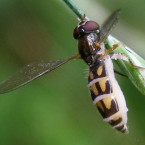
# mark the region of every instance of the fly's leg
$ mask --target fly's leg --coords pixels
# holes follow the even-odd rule
[[[134,65],[132,62],[125,54],[121,53],[116,53],[112,54],[108,54],[111,56],[111,59],[116,59],[114,60],[121,59],[130,63],[133,68],[141,69],[145,69],[145,67],[142,67]],[[125,44],[121,42],[119,42],[115,44],[114,43],[113,47],[107,50],[105,50],[105,53],[107,53],[111,52],[116,49],[119,45],[119,44],[123,44],[121,45],[125,46]]]
[[[111,59],[118,60],[116,59],[121,59],[130,63],[133,68],[141,69],[145,69],[145,67],[142,67],[134,65],[132,62],[125,54],[121,53],[115,53],[113,54],[109,54],[111,58]]]
[[[115,43],[117,44],[114,44],[112,48],[105,50],[105,53],[107,53],[111,52],[116,49],[119,45],[119,43]]]
[[[114,69],[114,71],[115,73],[124,77],[129,78],[127,76],[120,72]]]
[[[85,21],[86,19],[87,21],[86,16],[86,15],[84,14],[81,19]]]
[[[80,18],[82,19],[78,18],[77,17],[77,21],[80,23],[82,21],[87,21],[88,20],[85,14]]]

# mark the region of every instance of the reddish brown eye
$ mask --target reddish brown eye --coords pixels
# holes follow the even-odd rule
[[[84,29],[87,31],[97,31],[95,30],[99,29],[99,25],[95,22],[93,21],[89,21],[85,23],[87,24],[84,25]]]
[[[79,32],[77,27],[76,27],[73,32],[73,37],[76,39],[78,39],[79,35]]]

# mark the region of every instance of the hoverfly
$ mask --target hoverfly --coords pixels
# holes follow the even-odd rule
[[[107,38],[116,24],[119,18],[120,10],[116,10],[116,11],[112,13],[110,17],[105,21],[101,27],[95,22],[87,20],[84,15],[79,22],[73,33],[74,38],[78,40],[78,53],[75,54],[67,59],[61,61],[57,60],[58,61],[53,61],[41,62],[31,63],[24,67],[4,81],[0,85],[0,94],[5,93],[16,89],[43,75],[59,67],[64,64],[73,59],[83,59],[89,67],[90,71],[89,70],[88,86],[90,87],[91,95],[93,102],[96,106],[104,119],[104,121],[108,122],[114,128],[124,133],[128,133],[127,122],[127,112],[128,110],[126,106],[126,102],[123,94],[115,78],[113,64],[111,59],[122,59],[129,62],[133,65],[129,59],[123,54],[115,53],[117,54],[110,55],[109,52],[113,51],[118,45],[114,45],[112,49],[105,50],[104,42]]]

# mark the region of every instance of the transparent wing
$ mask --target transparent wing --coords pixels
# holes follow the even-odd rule
[[[6,80],[1,83],[0,86],[0,94],[8,92],[16,89],[24,85],[41,76],[53,70],[67,62],[72,59],[75,58],[75,55],[73,56],[68,59],[60,61],[60,60],[55,61],[39,62],[32,63],[27,65],[21,69],[17,72],[15,73]]]
[[[109,34],[110,34],[117,23],[119,18],[120,12],[121,9],[119,9],[117,10],[111,14],[111,16],[105,21],[101,27],[100,34],[100,40],[99,41],[100,43],[106,40]]]

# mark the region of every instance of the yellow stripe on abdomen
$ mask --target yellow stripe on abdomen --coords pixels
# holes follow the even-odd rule
[[[119,111],[118,105],[116,99],[112,96],[107,97],[109,96],[106,97],[96,103],[96,107],[97,107],[100,113],[104,119],[109,117],[113,115]]]
[[[127,122],[127,109],[126,104],[123,93],[122,92],[115,78],[114,73],[112,61],[111,62],[110,56],[105,57],[105,58],[104,62],[100,62],[100,64],[95,65],[91,67],[90,66],[90,70],[88,82],[88,86],[90,87],[91,95],[94,104],[95,104],[103,118],[104,118],[104,121],[108,122],[112,127],[124,133],[127,133],[128,131],[126,124]]]

